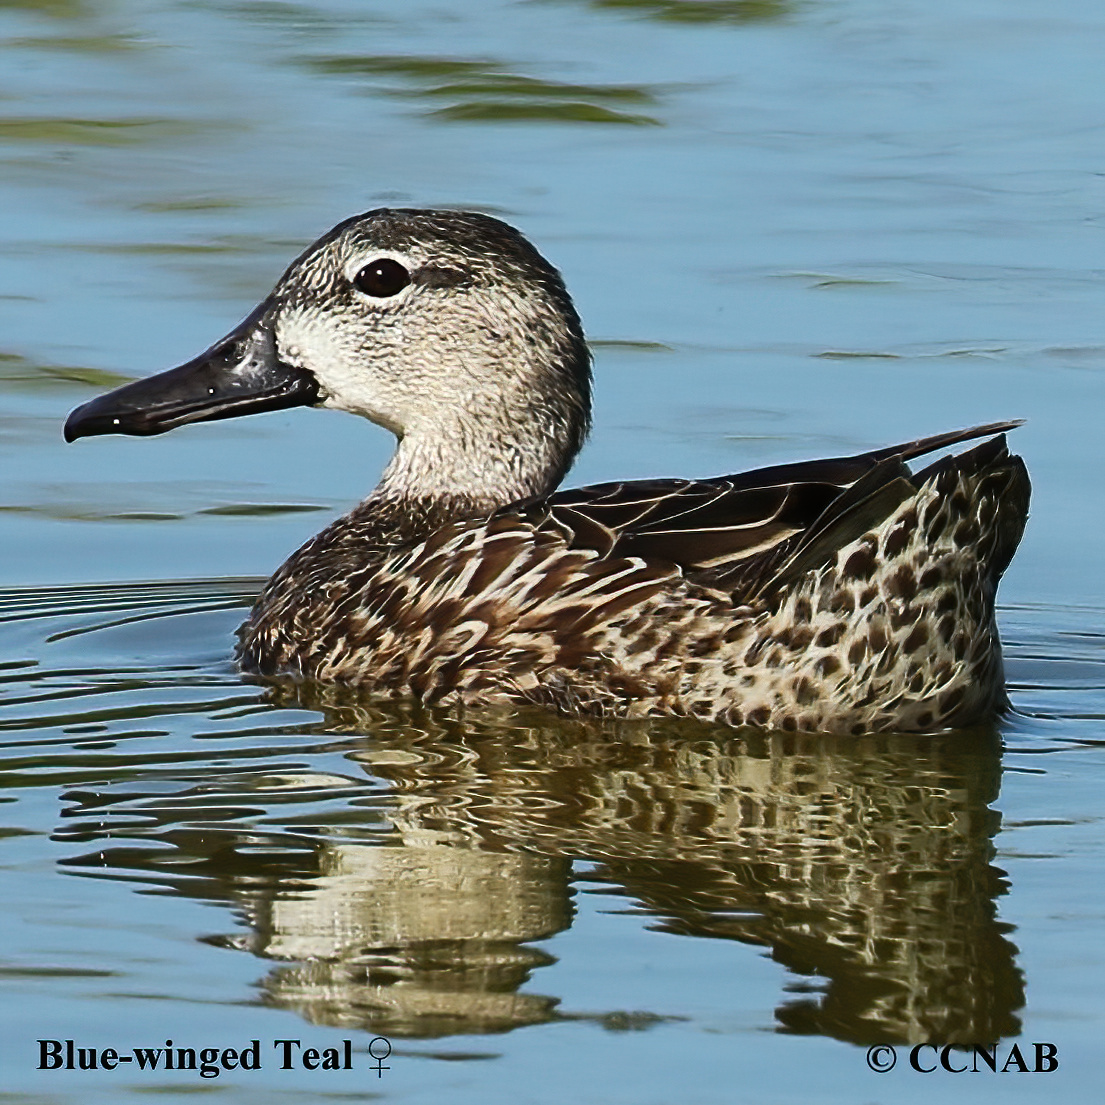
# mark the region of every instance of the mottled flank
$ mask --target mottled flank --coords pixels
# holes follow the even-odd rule
[[[1024,467],[1000,437],[909,477],[899,457],[924,451],[929,442],[858,457],[764,470],[726,479],[612,484],[560,493],[540,503],[500,510],[488,518],[427,524],[425,533],[396,541],[390,515],[403,506],[370,499],[308,543],[272,579],[241,632],[242,663],[251,671],[349,683],[438,701],[539,703],[569,714],[634,717],[672,714],[766,728],[835,732],[924,731],[969,724],[1005,706],[1000,647],[994,617],[994,592],[1023,532],[1030,487]]]
[[[358,413],[396,433],[398,447],[373,495],[301,548],[272,578],[240,633],[239,662],[251,673],[358,686],[367,691],[447,703],[540,704],[570,715],[633,717],[680,715],[740,726],[853,734],[884,730],[928,731],[978,722],[1006,706],[994,604],[997,585],[1020,540],[1028,512],[1029,478],[1000,435],[1017,423],[994,423],[856,456],[786,465],[712,480],[616,483],[556,492],[590,426],[590,358],[578,317],[559,274],[516,230],[488,216],[461,212],[381,209],[343,222],[307,249],[245,323],[194,362],[100,397],[73,412],[65,427],[68,440],[99,433],[155,434],[189,422],[298,405],[319,405]],[[907,461],[983,436],[985,443],[911,474]]]

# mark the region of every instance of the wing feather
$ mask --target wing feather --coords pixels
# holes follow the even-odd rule
[[[646,563],[675,566],[690,580],[749,599],[771,588],[774,581],[807,571],[848,541],[874,525],[917,487],[904,461],[966,441],[1003,432],[1020,424],[1004,421],[936,435],[856,455],[780,465],[712,479],[620,481],[587,486],[557,493],[541,502],[509,509],[516,519],[520,513],[540,531],[552,529],[572,547],[593,550],[603,558],[631,558]]]

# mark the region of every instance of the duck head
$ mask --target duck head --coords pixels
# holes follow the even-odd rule
[[[558,272],[513,227],[480,213],[382,208],[345,221],[318,240],[291,264],[267,299],[225,338],[185,365],[117,389],[75,409],[65,423],[65,440],[106,433],[153,435],[186,424],[302,405],[328,407],[357,413],[392,431],[400,441],[376,494],[395,496],[459,496],[490,507],[548,493],[559,483],[584,440],[590,417],[590,358],[578,317]]]

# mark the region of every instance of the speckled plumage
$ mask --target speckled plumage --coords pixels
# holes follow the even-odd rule
[[[240,633],[241,667],[258,675],[357,685],[368,691],[458,704],[539,704],[572,715],[632,717],[677,715],[765,728],[836,732],[925,731],[974,723],[1006,705],[994,603],[997,584],[1017,547],[1027,516],[1029,483],[1024,464],[1006,450],[1002,422],[849,457],[787,465],[717,479],[637,481],[556,492],[590,425],[590,360],[578,318],[559,275],[517,231],[485,215],[384,209],[342,223],[296,259],[270,296],[236,332],[191,364],[88,403],[70,416],[67,437],[106,432],[155,433],[185,422],[304,402],[354,411],[394,431],[400,443],[375,492],[295,553],[269,582]],[[990,440],[910,474],[906,461],[984,435]],[[196,366],[219,377],[210,402],[191,382]],[[398,275],[395,289],[379,286],[379,273]],[[171,401],[160,401],[157,380],[170,385]]]
[[[637,717],[671,714],[757,727],[845,732],[930,730],[974,722],[1003,707],[1005,700],[994,604],[996,585],[1018,542],[1026,514],[1028,485],[1023,466],[999,437],[910,478],[903,473],[901,451],[751,473],[725,481],[618,483],[556,494],[545,501],[473,519],[437,523],[395,541],[377,504],[370,500],[314,538],[275,574],[241,631],[241,657],[248,670],[348,683],[434,701],[484,703],[507,700],[549,706],[568,714]],[[741,520],[723,535],[731,538],[728,556],[712,524],[718,511]],[[832,475],[854,477],[849,487],[831,483]],[[845,509],[820,529],[833,504]],[[864,467],[869,488],[856,490]]]

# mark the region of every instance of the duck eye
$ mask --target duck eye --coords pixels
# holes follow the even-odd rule
[[[358,272],[353,281],[357,288],[366,294],[374,297],[381,298],[393,296],[410,283],[410,273],[401,263],[389,258],[381,258],[367,264]]]

